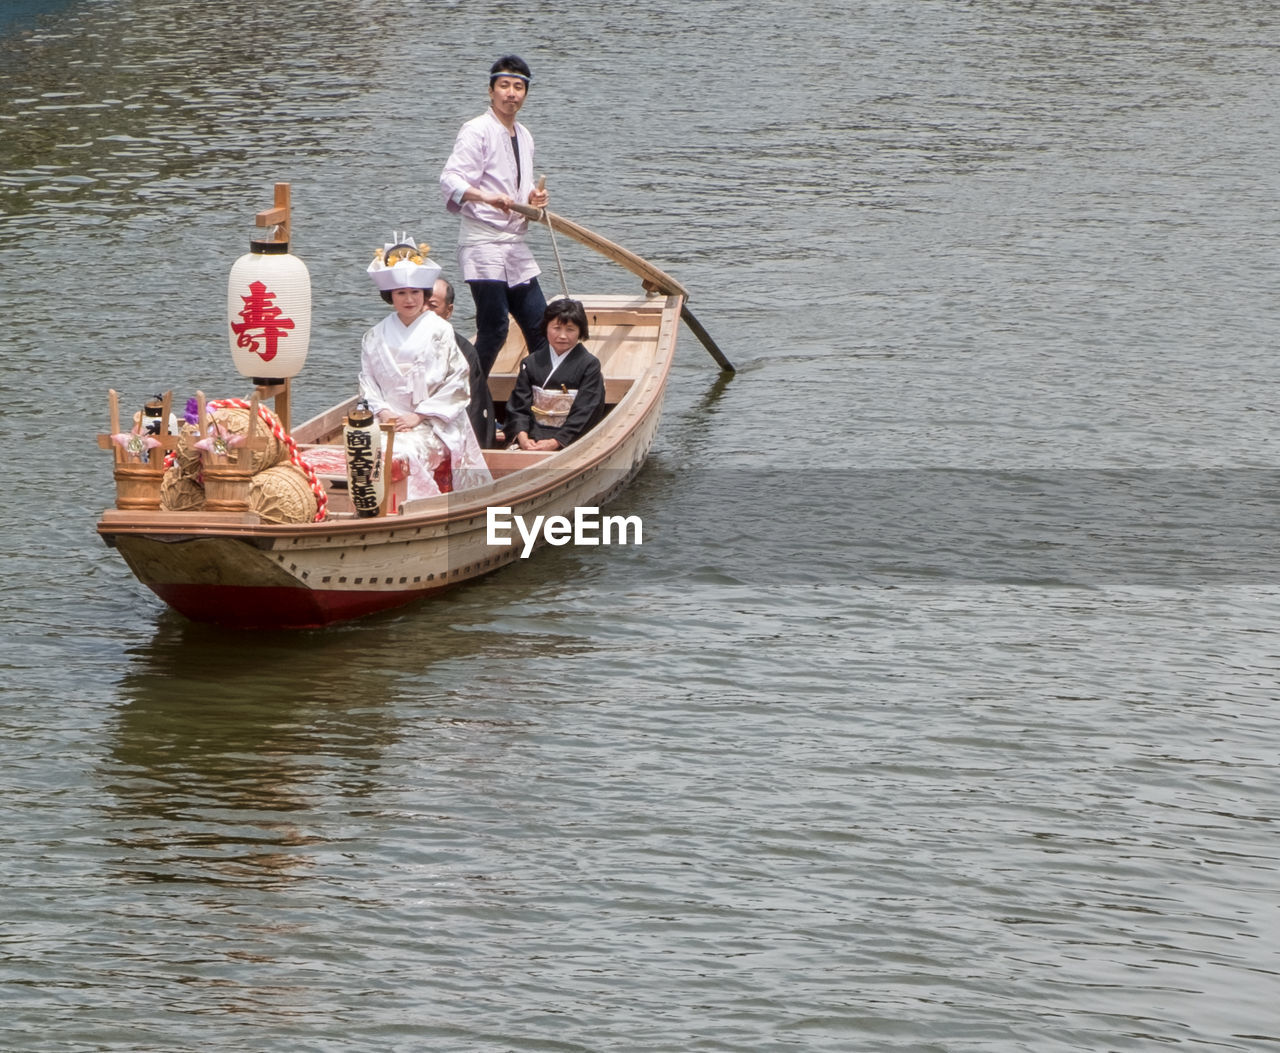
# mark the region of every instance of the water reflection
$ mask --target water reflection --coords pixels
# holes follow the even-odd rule
[[[389,710],[380,703],[386,688],[373,663],[367,672],[343,642],[330,640],[322,653],[313,640],[264,636],[239,639],[217,634],[168,615],[160,618],[161,631],[152,642],[133,651],[119,691],[128,700],[115,721],[108,760],[99,774],[110,803],[105,806],[120,853],[115,862],[117,875],[132,880],[277,883],[297,877],[312,867],[306,849],[320,842],[292,817],[313,808],[329,793],[367,793],[380,753],[396,741],[397,729]]]
[[[505,699],[518,697],[523,686],[504,675],[503,662],[535,653],[571,655],[583,647],[556,618],[538,619],[548,587],[541,575],[515,567],[502,582],[466,588],[443,600],[313,633],[239,633],[191,623],[168,611],[158,615],[156,637],[131,651],[117,690],[124,702],[110,730],[108,756],[97,775],[117,855],[111,869],[121,880],[279,885],[307,875],[334,834],[324,815],[349,809],[351,800],[378,797],[387,792],[386,758],[404,742],[403,721],[411,715],[415,739],[434,735],[453,742],[460,726],[506,729]],[[458,673],[482,654],[494,671],[491,679]],[[496,597],[528,617],[494,618]],[[578,572],[578,556],[559,566],[568,581]]]
[[[366,795],[376,788],[379,759],[400,737],[394,710],[385,703],[397,695],[375,631],[318,636],[311,634],[225,634],[164,614],[156,640],[130,653],[130,666],[119,686],[126,703],[116,720],[109,762],[100,776],[113,802],[107,810],[118,829],[130,831],[121,840],[120,875],[147,880],[251,881],[270,883],[297,876],[311,867],[305,848],[320,843],[291,816],[322,808],[329,797]]]

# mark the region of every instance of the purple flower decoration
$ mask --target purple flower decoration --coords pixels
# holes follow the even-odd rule
[[[198,421],[198,402],[196,398],[192,397],[187,400],[184,415],[184,420],[189,424],[196,425]]]

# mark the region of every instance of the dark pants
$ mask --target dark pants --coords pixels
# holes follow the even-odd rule
[[[535,278],[525,283],[510,288],[504,281],[482,280],[468,282],[475,306],[477,332],[475,347],[484,375],[488,376],[508,334],[508,315],[514,317],[523,334],[530,354],[546,343],[542,322],[546,301],[538,282]]]

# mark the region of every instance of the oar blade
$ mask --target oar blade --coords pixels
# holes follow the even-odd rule
[[[682,319],[711,355],[724,372],[735,373],[735,368],[691,311],[686,304],[682,305],[681,314]]]

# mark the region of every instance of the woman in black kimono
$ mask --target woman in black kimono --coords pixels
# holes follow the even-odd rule
[[[505,432],[523,451],[558,451],[573,442],[598,422],[604,411],[605,391],[600,361],[580,342],[589,338],[586,313],[581,301],[559,298],[549,303],[541,320],[548,344],[524,358],[507,406]]]

